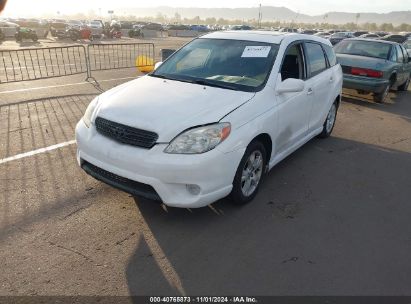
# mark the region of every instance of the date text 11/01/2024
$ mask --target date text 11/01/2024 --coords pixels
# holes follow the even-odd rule
[[[150,303],[258,303],[257,299],[253,297],[248,297],[236,296],[234,297],[150,297]]]

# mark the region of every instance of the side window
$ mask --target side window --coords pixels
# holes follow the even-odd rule
[[[284,56],[284,58],[280,72],[282,80],[283,81],[289,78],[300,79],[304,79],[305,77],[304,69],[305,71],[304,64],[302,46],[301,44],[295,44],[288,48]]]
[[[403,52],[404,56],[404,62],[407,63],[409,62],[409,58],[407,50],[402,46],[400,46]]]
[[[391,55],[390,57],[390,61],[397,62],[397,52],[395,47],[392,47]]]
[[[403,63],[404,61],[404,56],[400,47],[400,46],[397,45],[396,47],[397,51],[397,62],[399,63]]]
[[[319,44],[307,42],[306,44],[305,42],[306,50],[306,56],[310,73],[310,77],[313,77],[319,74],[327,68],[326,62],[322,48]]]
[[[332,47],[327,45],[323,45],[323,47],[326,53],[330,67],[335,66],[337,63],[337,59],[334,51]]]

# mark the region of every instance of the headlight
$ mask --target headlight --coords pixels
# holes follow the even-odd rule
[[[172,154],[199,154],[204,153],[213,149],[222,142],[229,136],[231,129],[231,125],[228,123],[219,123],[217,124],[209,125],[196,128],[185,131],[174,139],[164,151],[164,152]]]
[[[98,97],[97,97],[92,101],[91,101],[85,112],[84,117],[83,115],[83,120],[85,124],[87,127],[88,128],[90,127],[92,116],[95,110],[98,103]]]

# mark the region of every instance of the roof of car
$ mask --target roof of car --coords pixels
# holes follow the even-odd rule
[[[395,45],[399,43],[396,42],[376,39],[360,38],[350,38],[345,40],[355,40],[364,41],[377,42],[389,44]]]
[[[200,38],[220,39],[227,39],[248,41],[263,42],[269,43],[280,44],[284,38],[291,36],[301,40],[305,39],[322,42],[326,43],[326,40],[317,36],[285,32],[269,31],[262,31],[252,30],[250,31],[246,30],[244,31],[222,31],[210,33],[202,36]]]

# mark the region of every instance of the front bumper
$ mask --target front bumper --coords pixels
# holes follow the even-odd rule
[[[217,148],[204,154],[194,155],[186,155],[168,154],[163,152],[168,144],[158,144],[149,150],[130,146],[116,142],[99,134],[93,125],[88,129],[81,120],[76,126],[76,138],[78,147],[77,158],[79,165],[83,167],[84,162],[91,164],[96,167],[125,179],[151,186],[164,204],[174,207],[193,208],[203,207],[226,196],[231,192],[233,179],[245,149],[241,149],[228,153],[221,152]],[[193,194],[188,190],[187,185],[196,185],[200,187],[200,194]],[[93,176],[98,179],[130,193],[126,188],[122,188],[97,176]]]
[[[389,84],[389,80],[383,79],[368,78],[366,77],[356,76],[345,74],[344,75],[343,88],[350,89],[359,90],[367,92],[377,93],[382,93],[385,89],[388,84]]]

